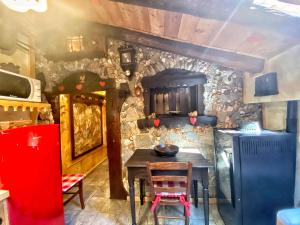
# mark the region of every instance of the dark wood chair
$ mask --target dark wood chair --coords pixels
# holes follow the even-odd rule
[[[86,177],[82,174],[63,174],[62,177],[62,193],[65,194],[72,195],[68,199],[64,201],[64,205],[68,203],[70,201],[77,195],[79,195],[81,207],[83,210],[85,207],[83,197],[83,178]],[[77,187],[77,191],[73,189]]]
[[[155,225],[158,225],[158,218],[177,219],[185,219],[185,225],[189,225],[189,219],[190,211],[189,213],[190,202],[188,201],[190,193],[190,189],[192,173],[192,165],[190,162],[186,163],[180,162],[161,162],[153,163],[147,162],[147,169],[149,180],[152,201],[152,205],[151,210],[154,214]],[[159,216],[157,212],[158,205],[170,205],[174,206],[179,205],[183,205],[184,209],[184,215],[179,217],[180,216]]]

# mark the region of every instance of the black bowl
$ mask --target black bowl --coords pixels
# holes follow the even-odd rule
[[[154,147],[154,151],[155,151],[157,155],[167,157],[175,156],[178,152],[179,151],[179,147],[175,145],[167,144],[161,144],[159,145],[158,145]]]

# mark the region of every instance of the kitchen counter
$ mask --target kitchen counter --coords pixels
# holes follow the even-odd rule
[[[0,201],[2,201],[9,197],[9,191],[5,190],[0,190]]]
[[[7,204],[6,200],[9,196],[9,191],[5,190],[0,190],[0,220],[2,225],[9,225],[8,212],[7,208]]]

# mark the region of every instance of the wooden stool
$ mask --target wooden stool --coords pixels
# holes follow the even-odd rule
[[[62,190],[63,194],[68,194],[73,195],[65,201],[64,200],[64,205],[68,203],[70,201],[78,194],[80,198],[81,208],[84,209],[85,207],[83,197],[83,190],[82,183],[84,177],[86,177],[82,174],[63,174],[62,177]],[[74,187],[78,187],[78,190],[76,191],[69,191]]]

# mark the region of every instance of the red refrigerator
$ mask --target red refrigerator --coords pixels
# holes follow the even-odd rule
[[[10,225],[64,225],[64,217],[62,193],[59,137],[59,126],[52,124],[50,125],[38,125],[13,129],[0,131],[0,189],[9,190],[10,196],[8,200],[8,206]]]

